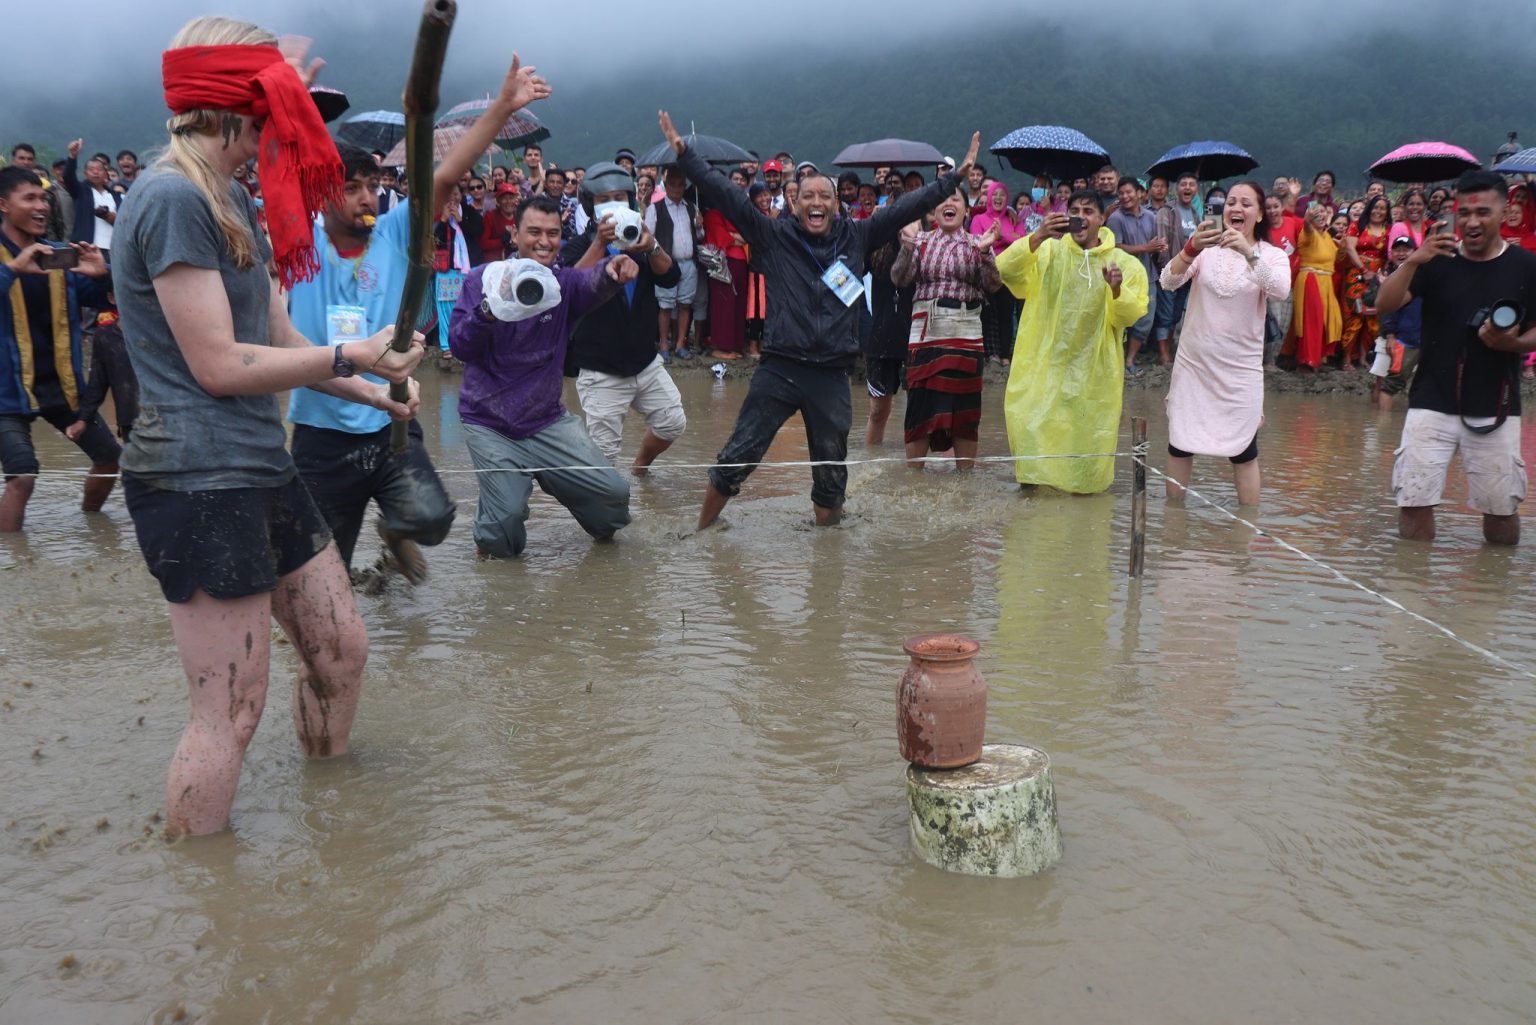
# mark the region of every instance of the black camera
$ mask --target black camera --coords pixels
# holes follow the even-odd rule
[[[1495,330],[1506,331],[1515,329],[1524,321],[1525,315],[1522,305],[1518,301],[1506,299],[1499,301],[1488,307],[1480,308],[1472,313],[1468,320],[1467,327],[1475,333],[1486,322],[1490,322]]]

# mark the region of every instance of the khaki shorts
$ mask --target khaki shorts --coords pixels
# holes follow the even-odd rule
[[[1514,516],[1527,491],[1527,472],[1520,451],[1520,417],[1510,417],[1496,431],[1482,435],[1467,428],[1458,416],[1422,409],[1408,410],[1400,447],[1396,450],[1393,477],[1397,507],[1428,507],[1440,504],[1450,461],[1459,449],[1468,484],[1468,505],[1487,516]],[[1478,425],[1493,423],[1491,418],[1469,418],[1469,422]]]

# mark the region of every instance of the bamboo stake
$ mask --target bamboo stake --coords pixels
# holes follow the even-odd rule
[[[1144,566],[1147,499],[1146,491],[1147,477],[1146,460],[1148,452],[1147,437],[1147,419],[1143,417],[1132,417],[1133,482],[1132,509],[1132,534],[1129,573],[1132,578],[1141,578]]]
[[[421,306],[432,283],[433,241],[433,121],[439,101],[438,90],[451,29],[456,15],[456,0],[426,0],[422,15],[410,71],[402,99],[405,117],[406,171],[409,188],[409,262],[392,344],[394,351],[407,352],[420,314]],[[398,454],[408,447],[407,421],[394,421],[391,431],[392,450]],[[408,402],[409,392],[407,383],[391,384],[390,395],[395,402]]]

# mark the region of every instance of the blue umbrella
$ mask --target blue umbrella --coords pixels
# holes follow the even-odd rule
[[[1536,147],[1525,149],[1505,158],[1494,166],[1493,170],[1503,174],[1536,174]]]
[[[366,150],[389,151],[405,137],[405,119],[403,113],[381,110],[361,112],[346,119],[336,130],[335,135],[342,141]]]
[[[1192,172],[1202,181],[1215,181],[1248,173],[1259,165],[1257,160],[1244,150],[1230,142],[1207,140],[1187,143],[1169,150],[1148,168],[1147,175],[1169,178]]]
[[[1005,159],[1018,171],[1028,174],[1044,174],[1060,179],[1088,177],[1111,160],[1107,151],[1081,132],[1063,126],[1037,125],[1017,129],[990,146],[989,150]]]

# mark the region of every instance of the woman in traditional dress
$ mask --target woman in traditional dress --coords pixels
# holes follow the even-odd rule
[[[1313,204],[1307,208],[1304,227],[1298,240],[1297,255],[1298,268],[1293,295],[1293,311],[1291,331],[1298,368],[1317,369],[1325,357],[1336,345],[1342,333],[1342,317],[1333,280],[1339,248],[1330,231],[1330,209],[1324,204]]]
[[[1385,266],[1388,244],[1390,203],[1384,195],[1374,195],[1367,199],[1358,218],[1351,226],[1346,237],[1345,249],[1349,265],[1343,285],[1343,325],[1340,345],[1344,369],[1351,369],[1366,359],[1366,354],[1373,351],[1378,330],[1375,302],[1379,271]]]
[[[1257,433],[1263,421],[1264,371],[1264,325],[1269,299],[1284,300],[1290,293],[1289,259],[1283,250],[1268,243],[1262,186],[1252,180],[1233,185],[1226,198],[1222,227],[1199,230],[1161,272],[1161,287],[1175,290],[1194,280],[1166,403],[1169,419],[1168,496],[1180,497],[1191,477],[1194,454],[1226,456],[1232,465],[1240,505],[1258,505],[1261,484]]]
[[[956,469],[972,468],[978,445],[984,352],[981,312],[983,297],[1002,287],[992,250],[1000,233],[996,224],[977,240],[966,229],[967,203],[959,190],[934,209],[936,229],[922,233],[910,226],[902,231],[901,250],[890,273],[896,286],[916,284],[908,343],[906,382],[908,394],[905,422],[906,453],[910,466],[921,469],[925,455],[953,448]]]

